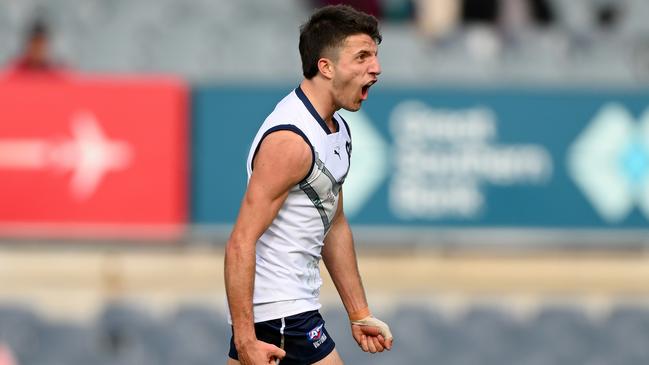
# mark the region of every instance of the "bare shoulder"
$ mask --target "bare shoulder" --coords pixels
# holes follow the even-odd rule
[[[262,142],[256,155],[253,162],[253,171],[251,179],[255,176],[263,176],[265,181],[267,178],[284,180],[287,183],[294,184],[302,180],[310,171],[313,160],[313,153],[311,148],[301,136],[291,131],[276,131],[267,136]]]

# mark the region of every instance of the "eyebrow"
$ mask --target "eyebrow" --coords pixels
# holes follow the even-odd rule
[[[363,48],[358,51],[354,53],[354,56],[365,55],[378,55],[378,49],[374,52],[371,51],[371,50]]]

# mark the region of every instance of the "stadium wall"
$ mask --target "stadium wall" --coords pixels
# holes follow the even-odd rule
[[[530,241],[530,236],[544,236],[549,241],[566,241],[577,236],[588,244],[597,242],[596,236],[609,243],[613,232],[619,241],[644,242],[649,216],[649,112],[647,105],[648,90],[619,90],[494,88],[484,89],[393,88],[377,86],[360,112],[342,114],[351,126],[353,138],[352,170],[345,183],[346,213],[352,224],[376,240],[387,235],[387,241],[420,241],[432,232],[468,232],[472,234],[466,241],[487,240],[491,231],[495,240],[508,241],[505,232],[509,232],[512,241]],[[246,181],[245,162],[249,145],[260,123],[290,87],[260,88],[203,87],[193,90],[193,154],[191,213],[193,222],[201,225],[230,224],[234,221]],[[440,234],[434,235],[428,241],[440,240]]]
[[[572,240],[577,233],[586,244],[598,241],[592,237],[616,237],[618,241],[646,244],[649,210],[649,89],[409,88],[378,85],[360,113],[342,113],[351,126],[353,138],[352,171],[345,184],[346,213],[365,241],[414,242],[425,245],[455,240],[457,231],[469,236],[466,241],[484,240],[525,242],[542,236],[553,242]],[[77,76],[59,80],[3,80],[0,84],[2,118],[9,122],[0,124],[0,165],[3,203],[0,215],[3,236],[56,236],[179,237],[190,227],[216,227],[216,237],[234,222],[246,183],[245,161],[249,144],[263,119],[293,86],[195,86],[192,90],[178,80],[147,78],[97,78]]]

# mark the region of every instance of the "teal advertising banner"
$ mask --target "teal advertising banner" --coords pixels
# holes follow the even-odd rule
[[[352,169],[344,185],[346,214],[353,224],[413,227],[639,228],[649,228],[649,90],[489,89],[429,89],[391,88],[378,84],[371,92],[370,98],[358,113],[342,113],[350,125],[353,139]],[[293,88],[206,87],[195,90],[193,100],[193,129],[192,218],[198,224],[230,224],[234,222],[246,183],[245,161],[250,143],[258,127],[277,102]]]

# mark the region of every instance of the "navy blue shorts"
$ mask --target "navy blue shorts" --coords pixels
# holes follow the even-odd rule
[[[271,320],[255,324],[256,335],[258,340],[276,345],[282,348],[282,336],[283,338],[283,348],[286,352],[286,356],[280,361],[280,365],[306,365],[314,363],[321,360],[331,353],[335,347],[335,343],[325,328],[325,323],[319,312],[317,310],[306,312],[280,319]],[[238,361],[238,356],[232,336],[230,343],[229,357]],[[282,331],[282,323],[284,323],[284,327]]]

